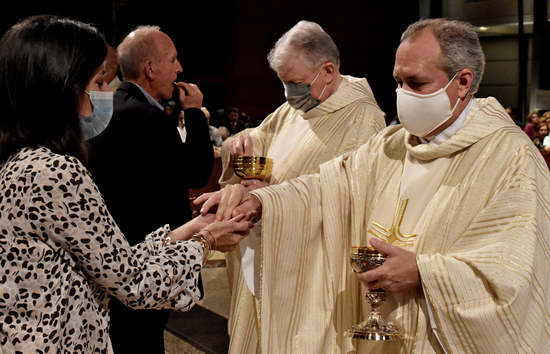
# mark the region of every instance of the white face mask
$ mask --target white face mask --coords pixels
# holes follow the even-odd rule
[[[399,120],[407,131],[416,136],[421,137],[425,137],[448,121],[452,116],[461,98],[458,98],[452,110],[449,97],[446,92],[447,89],[458,73],[457,72],[445,87],[433,93],[424,95],[405,90],[401,88],[396,88],[397,98],[397,108]]]

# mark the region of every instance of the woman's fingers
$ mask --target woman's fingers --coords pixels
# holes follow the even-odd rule
[[[241,214],[227,221],[217,221],[208,226],[208,229],[216,240],[215,244],[218,251],[224,252],[233,250],[240,241],[249,234],[250,230],[253,226],[253,224],[249,219],[253,217],[254,211],[246,214]]]
[[[244,214],[240,214],[236,216],[231,219],[230,221],[237,222],[238,222],[244,219],[247,216]]]

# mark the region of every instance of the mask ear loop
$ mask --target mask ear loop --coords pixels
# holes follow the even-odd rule
[[[318,96],[318,100],[320,100],[327,86],[327,85],[326,83],[319,97]]]
[[[321,68],[318,73],[314,79],[309,85],[311,86],[316,80],[319,76],[322,70],[322,65]]]
[[[460,72],[459,70],[452,78],[447,85],[446,84],[445,90],[449,87],[452,82]],[[458,97],[456,102],[453,108],[452,109],[451,114],[453,114],[461,99],[462,98]]]
[[[477,92],[478,91],[473,91],[475,92],[471,92],[467,93],[467,94],[464,98],[468,97],[469,96],[473,97]],[[458,74],[459,72],[460,74],[460,71],[456,73],[447,85],[448,87],[450,84]]]
[[[316,80],[319,76],[323,68],[324,64],[321,67],[321,68],[314,80],[310,83],[310,88],[311,86]],[[326,83],[320,95],[317,99],[320,100],[327,86],[327,85]]]

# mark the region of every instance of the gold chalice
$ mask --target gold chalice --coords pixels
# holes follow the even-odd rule
[[[371,306],[371,310],[369,316],[361,323],[350,328],[345,332],[345,336],[355,338],[367,340],[383,341],[396,340],[401,339],[401,335],[402,331],[394,325],[387,324],[380,314],[380,304],[385,301],[385,292],[382,288],[373,290],[367,290],[367,300]],[[350,261],[353,270],[357,273],[364,272],[369,270],[376,269],[384,263],[386,259],[386,254],[378,251],[371,247],[351,246]]]
[[[249,156],[238,156],[233,159],[233,168],[236,175],[241,178],[246,179],[258,179],[262,180],[266,179],[270,176],[273,169],[273,159],[265,157]]]

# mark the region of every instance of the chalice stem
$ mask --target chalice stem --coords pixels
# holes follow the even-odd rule
[[[367,317],[364,321],[360,323],[357,327],[368,333],[382,333],[386,332],[386,329],[390,327],[382,318],[379,313],[371,313],[369,317]]]
[[[382,317],[380,311],[380,307],[381,303],[385,301],[385,291],[367,291],[366,297],[371,306],[370,315],[358,326],[370,331],[376,332],[379,331],[384,331],[388,326]]]
[[[380,315],[380,304],[378,303],[371,303],[371,307],[370,314],[371,316],[376,315]]]

